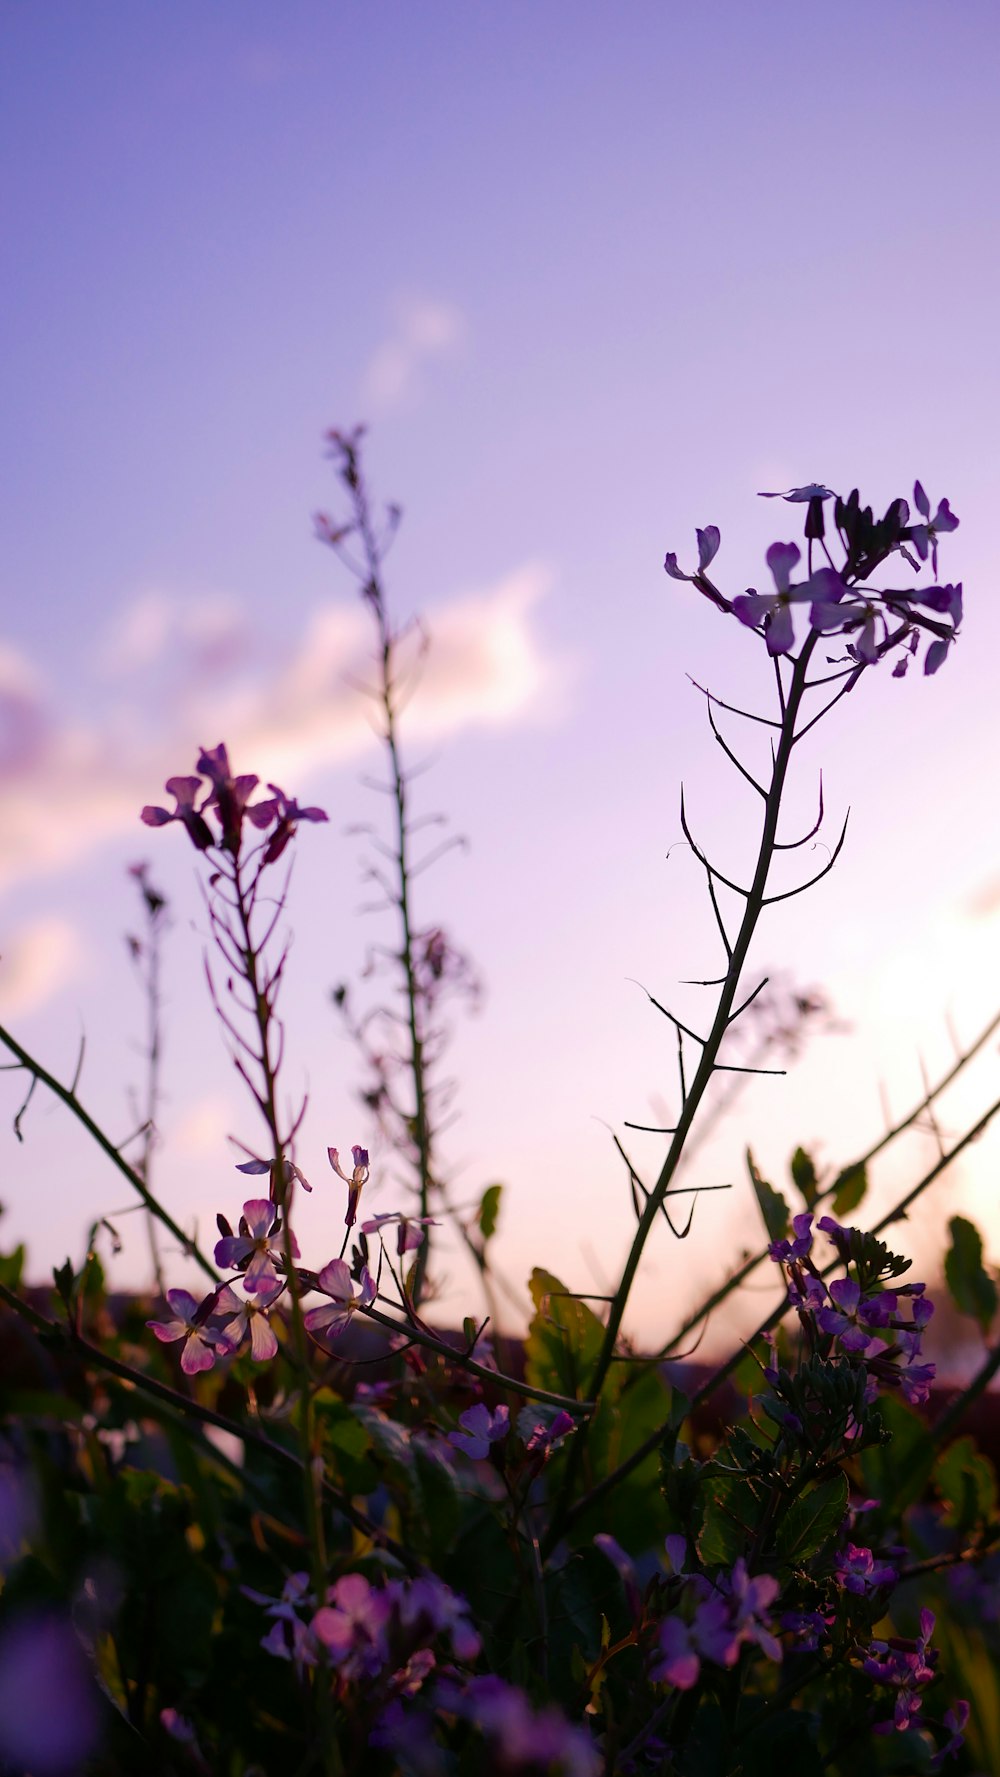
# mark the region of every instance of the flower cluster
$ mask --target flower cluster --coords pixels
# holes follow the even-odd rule
[[[245,821],[260,832],[272,830],[262,855],[261,864],[273,863],[282,855],[300,821],[326,822],[329,816],[319,807],[302,808],[274,784],[268,784],[270,798],[254,803],[249,802],[260,781],[253,773],[233,777],[225,744],[201,750],[196,763],[197,776],[173,776],[164,784],[175,805],[173,810],[149,804],[141,810],[141,820],[148,826],[162,826],[177,821],[183,825],[197,850],[223,849],[234,857],[240,854]]]
[[[865,1398],[871,1401],[880,1386],[897,1388],[910,1405],[926,1403],[935,1371],[934,1364],[921,1361],[921,1337],[935,1310],[922,1282],[883,1288],[885,1280],[895,1280],[910,1264],[890,1253],[880,1241],[858,1229],[844,1228],[830,1216],[821,1217],[815,1226],[831,1240],[847,1274],[828,1283],[812,1258],[814,1216],[809,1212],[793,1218],[793,1237],[772,1242],[769,1256],[787,1270],[789,1300],[814,1348],[826,1357],[839,1356],[863,1370],[868,1377]],[[777,1374],[771,1369],[767,1380],[774,1382]]]
[[[770,1661],[781,1662],[783,1650],[768,1612],[780,1593],[779,1580],[766,1572],[751,1575],[744,1557],[738,1557],[731,1569],[721,1569],[712,1575],[686,1571],[687,1542],[681,1534],[666,1537],[666,1595],[672,1608],[660,1617],[655,1602],[665,1592],[659,1575],[644,1600],[634,1563],[612,1536],[600,1532],[594,1539],[596,1547],[612,1562],[621,1578],[631,1614],[640,1631],[653,1630],[648,1671],[651,1681],[687,1692],[698,1683],[704,1661],[728,1669],[737,1664],[742,1647],[756,1644]]]
[[[919,480],[912,491],[918,521],[912,524],[910,506],[904,498],[892,502],[882,520],[875,520],[871,507],[862,507],[856,488],[845,501],[820,483],[762,496],[806,505],[807,562],[804,577],[796,577],[803,555],[796,542],[774,542],[765,556],[775,590],[760,592],[753,588],[730,599],[722,594],[707,574],[722,542],[718,526],[697,530],[698,566],[691,574],[681,569],[674,552],[666,554],[664,568],[672,578],[691,582],[721,610],[733,613],[742,624],[761,632],[771,656],[790,655],[796,644],[794,609],[808,607],[808,631],[816,636],[843,636],[848,667],[859,670],[895,653],[894,677],[903,677],[924,633],[930,639],[924,655],[924,672],[933,675],[945,661],[962,622],[962,584],[936,584],[939,539],[959,525],[946,499],[934,511]],[[934,585],[874,588],[868,584],[871,573],[895,554],[919,572],[930,557]],[[825,504],[833,501],[833,527],[843,551],[843,563],[836,568],[826,544]],[[819,545],[827,560],[813,567],[814,553]]]
[[[863,1663],[864,1672],[894,1694],[893,1717],[875,1723],[875,1731],[884,1733],[908,1728],[916,1719],[922,1708],[922,1691],[934,1679],[937,1653],[928,1646],[936,1618],[931,1611],[926,1609],[920,1612],[920,1635],[913,1639],[894,1637],[887,1641],[874,1640]]]
[[[413,1695],[438,1662],[430,1644],[443,1642],[445,1655],[464,1664],[476,1661],[482,1644],[465,1601],[432,1573],[375,1584],[356,1570],[339,1576],[318,1606],[305,1572],[290,1575],[279,1599],[272,1599],[244,1587],[245,1595],[263,1606],[272,1623],[261,1643],[269,1653],[301,1665],[316,1666],[322,1653],[340,1685],[386,1678],[392,1691]]]

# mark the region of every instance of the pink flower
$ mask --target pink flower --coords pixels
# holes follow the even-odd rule
[[[876,1561],[870,1549],[848,1543],[846,1549],[838,1555],[834,1569],[834,1577],[837,1583],[852,1594],[861,1596],[882,1586],[894,1584],[898,1576],[895,1569],[887,1563]]]
[[[202,810],[195,809],[195,799],[203,789],[200,777],[184,777],[176,776],[166,781],[165,788],[175,801],[175,811],[169,812],[162,807],[149,805],[142,808],[140,818],[146,825],[161,826],[178,820],[183,823],[195,847],[202,851],[209,849],[215,842],[212,832],[204,818]]]
[[[681,1690],[691,1689],[699,1677],[702,1659],[706,1658],[719,1665],[731,1668],[738,1658],[741,1637],[734,1630],[728,1601],[716,1593],[698,1603],[691,1623],[676,1615],[667,1616],[661,1623],[659,1633],[659,1655],[649,1672],[654,1683],[669,1683]]]
[[[214,786],[207,805],[216,810],[222,830],[222,844],[235,855],[240,850],[243,821],[246,816],[260,830],[269,826],[278,818],[278,803],[272,799],[248,807],[250,796],[260,783],[253,773],[232,778],[226,746],[221,742],[217,747],[200,751],[196,769]]]
[[[331,1166],[337,1174],[349,1187],[348,1202],[345,1224],[349,1229],[356,1221],[358,1204],[362,1187],[366,1183],[369,1176],[369,1157],[368,1150],[358,1145],[352,1146],[353,1170],[351,1174],[345,1172],[339,1163],[339,1150],[335,1148],[328,1148],[328,1158]]]
[[[145,1324],[161,1342],[167,1343],[183,1339],[185,1343],[181,1358],[181,1369],[186,1374],[191,1375],[213,1368],[217,1356],[225,1355],[218,1348],[221,1337],[219,1331],[204,1324],[209,1311],[205,1305],[216,1301],[216,1292],[199,1304],[186,1290],[177,1288],[166,1291],[167,1300],[177,1318],[165,1323],[149,1321]]]
[[[388,1659],[387,1629],[392,1607],[392,1596],[387,1588],[375,1589],[361,1574],[351,1573],[341,1577],[327,1594],[327,1603],[316,1612],[311,1625],[312,1633],[325,1647],[331,1662],[346,1678],[369,1678],[378,1674]]]
[[[273,1161],[255,1158],[236,1165],[236,1169],[244,1175],[257,1176],[267,1174],[271,1181],[271,1195],[273,1200],[277,1201],[278,1193],[275,1188],[276,1167]],[[307,1193],[311,1193],[312,1187],[299,1167],[286,1156],[283,1161],[283,1174],[286,1191],[293,1182],[298,1182]]]
[[[338,1258],[329,1262],[318,1274],[316,1287],[330,1298],[328,1302],[307,1311],[304,1317],[305,1328],[313,1335],[324,1333],[331,1335],[343,1329],[358,1309],[370,1306],[376,1296],[376,1287],[366,1266],[362,1268],[359,1291],[355,1294],[349,1266],[343,1259]]]
[[[401,1212],[378,1213],[361,1225],[361,1232],[366,1235],[377,1232],[381,1238],[383,1229],[394,1224],[397,1228],[397,1255],[401,1257],[407,1252],[417,1250],[423,1241],[423,1228],[438,1224],[434,1218],[408,1216]]]
[[[278,1354],[277,1339],[268,1319],[267,1309],[261,1304],[249,1300],[241,1301],[227,1285],[219,1297],[217,1311],[224,1317],[218,1344],[219,1356],[229,1356],[240,1348],[249,1334],[253,1362],[267,1362]]]

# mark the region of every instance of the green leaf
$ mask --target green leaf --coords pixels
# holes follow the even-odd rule
[[[983,1250],[981,1237],[975,1225],[964,1217],[956,1216],[948,1223],[952,1243],[945,1259],[945,1277],[950,1294],[958,1310],[975,1318],[984,1332],[988,1331],[997,1310],[997,1289],[994,1280],[984,1268],[982,1260]]]
[[[935,1453],[925,1424],[917,1413],[893,1395],[880,1396],[878,1410],[888,1436],[886,1442],[865,1450],[860,1458],[865,1490],[869,1496],[882,1502],[895,1519],[922,1495],[934,1465]]]
[[[798,1564],[818,1552],[838,1531],[847,1509],[849,1491],[846,1476],[837,1474],[794,1500],[777,1527],[775,1541],[779,1557],[790,1565]]]
[[[721,1474],[710,1464],[703,1470],[703,1479],[707,1484],[704,1490],[702,1528],[696,1539],[699,1558],[705,1567],[731,1567],[738,1557],[746,1555],[748,1546],[763,1519],[767,1503],[767,1488],[745,1474]]]
[[[533,1385],[583,1399],[603,1343],[604,1328],[595,1314],[583,1301],[571,1295],[557,1278],[545,1270],[537,1268],[532,1273],[529,1286],[536,1310],[531,1322],[526,1342],[526,1378]]]
[[[792,1155],[790,1166],[793,1182],[803,1198],[807,1210],[812,1210],[817,1200],[819,1190],[817,1172],[813,1159],[805,1149],[799,1146]]]
[[[373,1491],[379,1480],[377,1468],[371,1459],[372,1439],[370,1431],[351,1406],[335,1397],[329,1390],[320,1390],[315,1397],[314,1405],[316,1414],[324,1429],[335,1475],[351,1494],[363,1494]]]
[[[787,1235],[790,1224],[790,1213],[783,1195],[762,1178],[757,1169],[751,1150],[747,1148],[746,1162],[769,1241],[780,1240]]]
[[[501,1184],[492,1184],[485,1191],[481,1200],[477,1214],[477,1219],[484,1242],[491,1239],[497,1229],[501,1197],[503,1188]]]
[[[16,1291],[19,1287],[25,1256],[25,1248],[23,1243],[9,1253],[0,1255],[0,1280],[9,1290]]]
[[[854,1163],[840,1173],[834,1185],[832,1207],[835,1216],[839,1218],[851,1213],[861,1202],[865,1196],[868,1188],[867,1172],[864,1163]]]
[[[68,1312],[72,1301],[74,1282],[74,1273],[71,1261],[67,1259],[62,1266],[53,1270],[53,1277],[55,1288]]]
[[[966,1435],[953,1443],[943,1452],[934,1468],[933,1479],[945,1504],[944,1522],[965,1534],[989,1520],[996,1506],[997,1494],[996,1476],[992,1463],[977,1448],[972,1438]]]

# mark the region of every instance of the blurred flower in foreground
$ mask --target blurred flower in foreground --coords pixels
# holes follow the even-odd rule
[[[51,1612],[24,1612],[7,1625],[0,1639],[0,1762],[18,1772],[27,1771],[34,1777],[74,1777],[97,1746],[99,1726],[98,1699],[80,1646],[68,1622]]]

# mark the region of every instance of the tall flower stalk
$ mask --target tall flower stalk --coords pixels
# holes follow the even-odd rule
[[[439,1077],[439,1065],[448,1034],[440,1019],[441,1001],[458,993],[475,1000],[479,987],[470,963],[438,926],[421,926],[414,909],[415,879],[462,839],[450,835],[428,850],[416,837],[441,821],[441,816],[413,816],[410,797],[411,773],[404,762],[400,733],[401,717],[419,676],[429,640],[418,621],[397,628],[390,613],[385,582],[385,559],[399,525],[400,509],[391,505],[381,525],[374,516],[361,462],[362,428],[348,433],[332,429],[327,435],[329,453],[348,498],[348,514],[342,523],[322,513],[315,520],[317,538],[332,548],[357,581],[375,630],[373,683],[364,687],[375,707],[378,737],[384,749],[388,781],[377,786],[387,794],[393,814],[390,843],[370,834],[377,857],[365,873],[384,898],[380,906],[394,911],[398,927],[395,946],[374,953],[369,973],[385,969],[396,980],[402,1001],[402,1015],[391,1004],[356,1016],[349,987],[340,985],[333,995],[368,1066],[369,1078],[361,1096],[380,1121],[390,1143],[404,1153],[412,1168],[418,1215],[428,1229],[413,1262],[406,1286],[417,1309],[427,1289],[433,1215],[449,1207],[438,1145],[452,1095],[452,1082]],[[488,1285],[488,1270],[482,1242],[475,1239],[465,1218],[452,1216]],[[396,1033],[401,1027],[403,1044],[397,1046]]]
[[[913,492],[919,522],[911,525],[909,503],[897,498],[879,521],[854,490],[845,501],[817,483],[772,496],[805,507],[806,561],[796,543],[774,542],[766,556],[775,591],[725,596],[708,573],[722,544],[718,526],[697,531],[698,565],[691,574],[680,567],[675,552],[666,554],[665,570],[672,579],[690,583],[717,608],[759,635],[772,662],[778,713],[770,717],[738,709],[705,690],[707,715],[715,739],[744,780],[763,802],[760,835],[750,885],[737,883],[713,863],[692,833],[682,787],[680,813],[682,832],[702,868],[723,954],[723,973],[698,984],[719,989],[710,1027],[703,1037],[657,1001],[676,1033],[681,1108],[658,1177],[637,1202],[637,1227],[606,1318],[599,1353],[587,1383],[587,1393],[598,1400],[613,1362],[627,1305],[649,1234],[667,1205],[688,1138],[708,1088],[717,1073],[732,1071],[719,1057],[728,1032],[764,986],[762,982],[736,1004],[752,942],[764,910],[812,887],[833,869],[846,838],[847,818],[825,864],[808,880],[787,891],[768,892],[777,853],[797,849],[815,837],[825,820],[821,781],[818,818],[805,835],[788,840],[778,838],[781,807],[795,747],[856,686],[865,673],[891,657],[893,677],[902,678],[925,640],[924,674],[933,674],[944,664],[962,619],[962,585],[874,586],[871,577],[887,562],[897,557],[918,572],[930,553],[936,575],[938,535],[958,525],[945,500],[931,522],[927,495],[918,481]],[[764,784],[726,741],[716,717],[722,710],[771,730],[771,772]],[[567,1507],[585,1447],[586,1435],[576,1441],[567,1468],[562,1504]],[[843,558],[837,565],[827,543],[826,503],[833,502],[833,530]],[[733,932],[722,908],[725,893],[742,903],[742,914]],[[689,1080],[685,1044],[693,1045],[698,1058]],[[840,646],[839,657],[820,659],[825,644]],[[554,1547],[561,1519],[558,1513],[547,1542]]]

